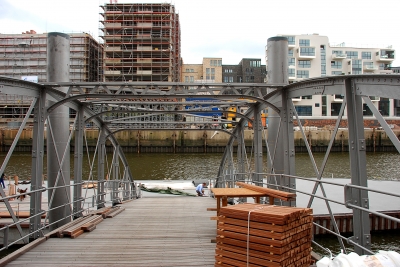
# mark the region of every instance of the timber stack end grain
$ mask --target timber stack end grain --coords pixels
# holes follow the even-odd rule
[[[242,266],[257,267],[266,266],[279,267],[283,266],[288,267],[292,267],[310,266],[311,262],[312,219],[312,209],[270,205],[245,203],[221,208],[219,214],[218,221],[216,253],[215,256],[216,261],[215,266]]]

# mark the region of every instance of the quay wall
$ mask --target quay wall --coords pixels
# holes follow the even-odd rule
[[[147,131],[141,131],[135,130],[118,132],[115,135],[119,143],[125,152],[156,153],[222,153],[230,136],[226,132],[211,130],[184,130],[166,131],[159,130]],[[379,130],[375,129],[365,129],[365,138],[367,151],[383,152],[384,151],[396,151],[387,134],[383,130]],[[314,152],[325,152],[334,131],[325,129],[315,129],[315,127],[306,127],[305,133],[307,141]],[[18,129],[10,129],[4,128],[0,130],[0,150],[4,152],[9,149],[17,133]],[[32,128],[25,128],[18,141],[15,151],[25,152],[31,151],[32,141]],[[347,129],[339,129],[334,142],[332,150],[337,152],[348,151],[348,133]],[[86,141],[90,151],[94,151],[98,138],[98,129],[87,129],[85,133]],[[294,141],[296,152],[306,152],[306,146],[300,131],[294,131]],[[245,145],[250,149],[252,145],[253,130],[244,130]],[[400,139],[400,129],[395,129],[394,133]],[[106,144],[112,151],[111,143],[108,140]],[[264,139],[269,135],[266,129]],[[73,152],[73,146],[74,142],[72,141],[71,149]]]

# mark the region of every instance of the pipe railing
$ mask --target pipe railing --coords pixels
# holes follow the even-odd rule
[[[75,184],[53,187],[43,187],[39,189],[20,194],[18,193],[4,197],[5,198],[0,197],[0,202],[8,201],[12,206],[18,203],[18,210],[14,210],[10,211],[16,214],[17,221],[8,223],[4,222],[2,227],[0,225],[0,233],[3,233],[3,247],[0,248],[0,251],[7,249],[12,245],[25,243],[26,244],[31,241],[33,234],[39,232],[40,236],[44,236],[49,230],[51,225],[53,225],[68,218],[72,221],[80,217],[88,215],[91,211],[96,210],[99,204],[111,207],[122,202],[142,197],[138,185],[134,182],[120,180],[116,181],[112,180],[99,182],[90,180],[92,181],[83,182]],[[54,207],[48,207],[36,214],[31,214],[27,217],[23,216],[23,218],[20,217],[22,211],[30,211],[30,203],[26,200],[29,195],[32,199],[35,194],[41,194],[50,190],[65,188],[69,188],[72,192],[74,187],[83,185],[87,183],[117,183],[117,187],[111,187],[105,186],[105,191],[100,193],[100,194],[105,196],[103,203],[95,203],[95,200],[99,194],[96,189],[94,190],[87,188],[82,188],[82,197],[73,201],[72,197],[70,202]],[[41,217],[46,214],[45,218],[41,219],[40,227],[34,231],[23,231],[22,235],[16,230],[11,236],[11,229],[16,229],[17,226],[22,226],[30,223],[30,220],[38,216]],[[70,215],[53,222],[49,223],[47,216],[50,211],[58,209],[64,207],[70,207],[71,211]],[[73,205],[79,201],[81,204],[81,209],[73,212]],[[25,200],[18,200],[17,198],[21,199],[25,196]]]

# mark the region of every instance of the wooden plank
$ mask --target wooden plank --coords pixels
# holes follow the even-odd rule
[[[215,266],[215,250],[216,244],[210,242],[216,235],[216,222],[211,220],[208,212],[196,212],[201,210],[205,211],[209,207],[215,205],[215,200],[211,198],[181,197],[182,196],[165,197],[161,196],[138,199],[122,205],[126,210],[113,219],[107,219],[96,225],[96,231],[83,234],[74,239],[66,238],[61,239],[51,238],[39,246],[11,262],[8,266],[111,266],[120,267],[124,266],[169,267],[204,267]]]
[[[207,211],[217,211],[217,208],[207,208]]]
[[[24,254],[30,250],[41,244],[47,240],[46,237],[42,237],[40,238],[39,238],[17,250],[4,257],[0,259],[0,266],[4,266],[8,263],[16,259],[20,256]]]
[[[246,183],[240,182],[236,182],[236,185],[258,192],[267,194],[272,197],[287,201],[292,199],[296,198],[296,193],[287,192],[273,189],[259,186],[253,185]]]

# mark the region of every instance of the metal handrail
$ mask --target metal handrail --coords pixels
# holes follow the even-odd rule
[[[141,196],[132,192],[132,186],[130,190],[126,190],[126,187],[120,187],[116,190],[110,190],[105,187],[105,192],[98,194],[97,189],[93,191],[93,195],[86,196],[55,207],[51,207],[25,218],[19,218],[17,213],[17,221],[9,223],[0,228],[0,232],[4,232],[3,239],[3,246],[0,251],[7,249],[12,245],[18,244],[22,241],[28,244],[33,234],[38,233],[42,236],[44,236],[46,230],[52,225],[59,223],[67,218],[71,218],[71,221],[81,216],[84,216],[88,214],[93,210],[97,209],[96,205],[89,206],[85,208],[85,201],[95,198],[100,195],[105,195],[105,201],[101,203],[96,203],[97,205],[110,206],[115,205],[116,201],[120,202],[125,200],[138,198]],[[49,223],[47,218],[41,221],[40,227],[36,230],[12,239],[10,238],[9,233],[11,227],[21,226],[24,223],[28,222],[33,218],[40,216],[49,212],[66,206],[70,207],[71,211],[70,215],[53,222]],[[77,186],[81,186],[87,182],[82,182],[74,184],[52,187],[43,187],[39,189],[20,194],[16,194],[4,197],[0,197],[0,201],[9,201],[18,197],[31,195],[32,196],[37,193],[42,193],[51,190],[66,188],[73,188]],[[135,182],[116,180],[110,180],[107,182],[129,183],[129,185],[133,184],[134,191],[138,189]],[[82,202],[81,209],[73,212],[72,205],[78,202]],[[117,200],[112,198],[113,195],[118,196]],[[109,194],[110,197],[106,196]],[[82,189],[83,191],[87,189]],[[88,189],[89,193],[90,189]]]

